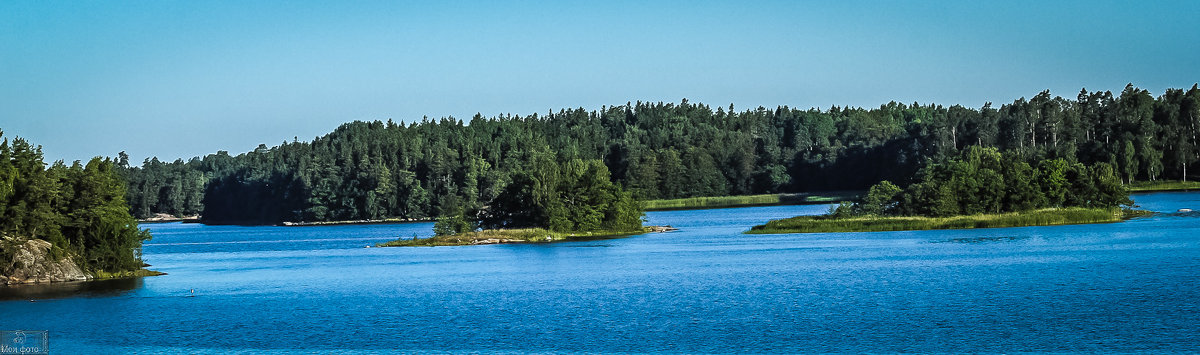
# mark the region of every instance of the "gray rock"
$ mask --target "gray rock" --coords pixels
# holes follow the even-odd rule
[[[6,256],[6,258],[0,258],[0,284],[42,283],[91,280],[92,276],[84,272],[73,261],[71,257],[66,257],[60,260],[55,260],[49,254],[52,244],[46,241],[38,239],[24,239],[5,237],[0,242],[0,256]]]

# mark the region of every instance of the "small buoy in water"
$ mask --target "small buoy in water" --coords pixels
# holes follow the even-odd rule
[[[1179,209],[1178,212],[1193,212],[1193,210],[1191,209],[1185,208],[1181,208],[1183,209]]]
[[[192,289],[191,288],[189,297],[194,297],[194,289]]]

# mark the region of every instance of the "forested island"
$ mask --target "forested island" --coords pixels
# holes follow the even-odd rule
[[[970,147],[959,156],[930,163],[918,172],[915,182],[903,188],[885,180],[871,187],[865,197],[853,203],[843,202],[826,215],[794,217],[752,227],[748,234],[777,233],[849,232],[1008,227],[1115,222],[1145,213],[1121,207],[1131,204],[1128,191],[1111,165],[1101,162],[1090,166],[1060,158],[1040,160],[1032,164],[1016,153],[1002,153],[994,148]]]
[[[397,240],[377,246],[423,246],[547,242],[583,238],[613,237],[644,233],[648,231],[643,225],[641,207],[631,194],[612,182],[608,168],[599,160],[572,160],[560,165],[549,155],[534,156],[533,170],[519,172],[487,208],[465,208],[450,197],[441,208],[442,215],[433,226],[435,237],[423,239]]]
[[[351,122],[309,142],[297,140],[234,155],[224,151],[184,161],[164,162],[151,158],[134,167],[123,154],[116,159],[117,171],[129,181],[127,196],[133,214],[141,219],[160,213],[177,216],[200,215],[205,223],[267,224],[348,220],[427,219],[455,213],[454,205],[468,211],[485,210],[524,172],[538,170],[538,156],[561,165],[574,160],[602,162],[611,172],[611,181],[639,200],[865,189],[884,180],[907,186],[926,161],[954,157],[970,147],[988,147],[1032,161],[1054,159],[1091,166],[1104,162],[1121,182],[1189,180],[1189,172],[1198,159],[1197,124],[1200,119],[1200,89],[1170,89],[1158,97],[1129,84],[1121,93],[1081,91],[1071,100],[1045,92],[998,106],[987,103],[978,108],[891,102],[872,109],[835,106],[827,109],[765,108],[737,111],[732,106],[715,108],[697,103],[630,103],[588,111],[581,108],[521,116],[428,119],[402,124],[391,121]]]
[[[155,274],[142,268],[141,243],[150,238],[149,233],[139,228],[125,200],[126,183],[117,172],[111,159],[95,158],[82,165],[78,160],[69,166],[59,161],[47,167],[40,148],[18,137],[8,141],[0,130],[0,202],[0,285],[9,284],[81,280]]]

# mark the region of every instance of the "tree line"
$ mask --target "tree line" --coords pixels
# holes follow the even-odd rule
[[[36,146],[21,138],[4,139],[0,143],[0,236],[17,239],[32,238],[45,240],[52,244],[51,253],[56,258],[72,255],[79,256],[73,260],[84,270],[115,272],[141,269],[141,243],[150,238],[149,233],[139,229],[126,201],[126,183],[118,173],[111,159],[94,158],[85,164],[76,161],[69,166],[59,161],[47,167],[40,146]]]
[[[961,155],[930,163],[919,171],[914,182],[904,189],[886,180],[871,187],[862,200],[852,204],[844,202],[834,212],[834,217],[862,215],[890,216],[894,215],[940,217],[962,215],[993,214],[1059,207],[1114,208],[1132,203],[1127,189],[1122,183],[1115,169],[1109,163],[1099,162],[1089,166],[1060,158],[1044,159],[1032,164],[1016,153],[1002,153],[996,149],[974,146],[963,150]]]
[[[1189,169],[1199,160],[1197,135],[1200,118],[1200,89],[1169,89],[1158,97],[1129,84],[1121,93],[1082,91],[1072,100],[1045,92],[998,106],[988,103],[979,108],[889,102],[874,109],[835,106],[825,110],[782,107],[735,111],[733,106],[714,108],[703,104],[635,102],[588,111],[582,108],[522,116],[426,119],[402,125],[391,121],[351,122],[309,142],[296,140],[235,155],[225,152],[169,163],[151,159],[136,167],[119,158],[118,167],[129,182],[128,196],[133,214],[142,218],[154,213],[181,215],[200,213],[209,223],[240,223],[437,217],[456,205],[482,209],[497,199],[524,172],[537,170],[537,156],[548,157],[560,166],[574,160],[602,162],[617,185],[637,199],[651,199],[833,190],[862,190],[882,180],[908,183],[926,160],[953,157],[971,146],[988,147],[1029,159],[1061,159],[1069,164],[1108,163],[1122,181],[1169,179],[1188,179]]]

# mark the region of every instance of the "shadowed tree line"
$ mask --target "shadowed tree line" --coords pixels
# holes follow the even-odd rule
[[[157,212],[175,215],[201,214],[210,223],[249,223],[430,217],[487,210],[508,200],[498,198],[515,182],[523,184],[548,159],[560,167],[575,161],[601,161],[617,186],[637,199],[648,199],[858,189],[886,180],[908,185],[926,160],[953,157],[971,146],[994,148],[1025,161],[1060,159],[1067,164],[1107,163],[1120,180],[1184,179],[1197,161],[1197,126],[1200,121],[1200,89],[1170,89],[1158,97],[1129,84],[1121,93],[1081,91],[1075,98],[1054,97],[1047,91],[997,107],[990,103],[975,107],[889,103],[873,109],[835,107],[827,109],[759,108],[741,111],[692,103],[630,103],[593,110],[576,109],[523,116],[506,115],[488,118],[478,115],[467,121],[447,118],[400,124],[392,122],[352,122],[310,142],[293,141],[236,155],[223,152],[168,164],[151,158],[137,168],[118,158],[119,168],[129,181],[128,196],[133,214],[143,218]]]

